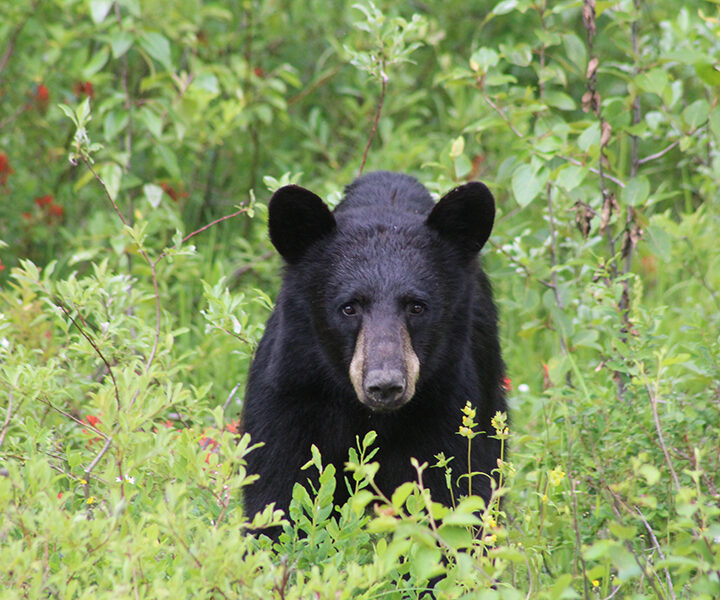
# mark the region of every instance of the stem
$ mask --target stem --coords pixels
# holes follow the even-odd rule
[[[381,86],[381,95],[378,104],[374,120],[368,141],[366,146],[361,164],[358,173],[359,177],[362,173],[364,168],[371,143],[372,143],[386,95],[387,85],[388,78],[384,70],[384,65],[382,65],[380,70]]]

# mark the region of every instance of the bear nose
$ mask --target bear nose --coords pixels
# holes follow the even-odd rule
[[[406,386],[405,378],[401,372],[395,369],[377,369],[369,372],[366,376],[364,385],[367,396],[375,403],[385,405],[392,405],[404,394]]]

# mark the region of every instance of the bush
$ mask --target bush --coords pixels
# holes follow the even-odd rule
[[[717,13],[710,3],[507,0],[495,3],[452,0],[437,8],[280,2],[61,1],[4,4],[0,56],[0,239],[0,541],[0,583],[8,597],[135,597],[420,598],[431,585],[440,598],[714,598],[720,596],[720,309],[717,243],[720,128]],[[243,464],[253,445],[239,421],[248,363],[271,308],[279,265],[265,236],[267,192],[292,181],[320,190],[333,201],[361,169],[387,168],[414,173],[434,192],[472,178],[487,181],[499,200],[498,223],[484,260],[500,302],[512,421],[495,421],[510,450],[499,466],[504,481],[486,508],[477,497],[457,498],[454,508],[435,505],[422,484],[423,470],[442,467],[453,478],[451,456],[416,468],[419,477],[386,499],[374,488],[373,435],[349,449],[347,481],[354,493],[347,506],[333,507],[334,472],[316,451],[307,468],[320,471],[318,490],[296,487],[290,522],[272,507],[249,522],[241,515],[242,488],[254,480]],[[279,545],[246,530],[283,525]]]

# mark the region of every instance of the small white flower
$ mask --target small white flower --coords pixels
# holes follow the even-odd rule
[[[523,383],[518,385],[518,391],[522,393],[526,393],[530,391],[529,385]]]

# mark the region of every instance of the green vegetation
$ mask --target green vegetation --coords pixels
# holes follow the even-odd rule
[[[0,457],[0,595],[5,598],[420,598],[433,576],[438,598],[720,598],[720,220],[720,62],[720,7],[717,0],[517,0],[426,3],[229,0],[222,2],[139,0],[0,1]],[[486,181],[498,198],[499,219],[483,260],[496,289],[511,387],[509,433],[501,420],[495,433],[508,441],[502,488],[486,511],[476,498],[458,498],[454,509],[433,505],[421,485],[424,465],[417,465],[418,480],[381,499],[373,486],[373,435],[350,451],[349,483],[357,492],[347,506],[332,509],[333,473],[316,452],[308,468],[320,470],[320,490],[296,489],[293,518],[279,547],[249,535],[241,512],[242,488],[254,480],[242,467],[253,442],[237,433],[248,364],[277,290],[280,264],[265,236],[268,191],[292,180],[336,200],[362,166],[366,169],[408,171],[437,193],[469,178]],[[271,509],[255,520],[255,527],[280,520]]]

